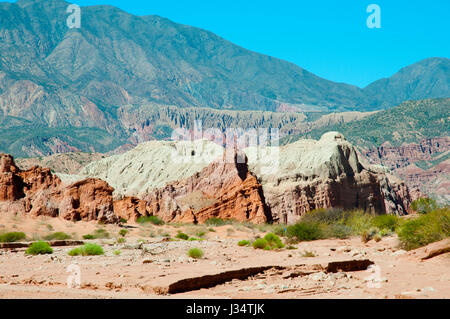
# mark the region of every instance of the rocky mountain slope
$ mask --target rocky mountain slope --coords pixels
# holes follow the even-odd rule
[[[97,152],[108,152],[124,144],[164,138],[173,125],[172,117],[183,118],[185,110],[179,110],[177,114],[154,123],[155,112],[147,108],[210,108],[222,110],[250,110],[290,112],[320,111],[324,112],[373,110],[388,107],[406,98],[449,97],[449,58],[431,58],[405,68],[391,78],[378,81],[364,89],[323,79],[291,63],[246,50],[204,30],[174,23],[167,19],[156,16],[134,16],[111,6],[82,7],[82,28],[70,30],[66,24],[68,3],[61,0],[20,0],[15,3],[0,3],[0,150],[18,156],[40,156],[70,151]],[[275,118],[266,125],[275,126],[287,121]],[[223,123],[214,120],[215,128]]]
[[[448,186],[450,173],[448,163],[448,154],[450,150],[450,99],[429,99],[417,101],[411,101],[403,103],[397,107],[376,113],[365,118],[354,122],[331,125],[328,129],[335,129],[344,133],[348,140],[358,146],[358,150],[362,157],[370,163],[383,165],[392,170],[394,174],[405,180],[411,190],[418,194],[422,193],[430,195],[443,204],[450,204]],[[325,132],[326,128],[318,128],[306,134],[293,136],[284,139],[283,143],[288,143],[303,137],[317,137]]]
[[[24,171],[18,168],[10,155],[0,154],[0,212],[25,213],[34,217],[42,216],[61,217],[67,220],[78,221],[76,220],[107,222],[112,223],[118,220],[113,210],[113,199],[112,195],[113,189],[104,181],[97,179],[85,179],[67,186],[63,185],[60,179],[47,168],[35,167]]]
[[[406,214],[411,200],[408,189],[402,181],[386,173],[388,169],[378,166],[362,165],[354,147],[339,133],[332,132],[324,135],[319,141],[304,140],[279,148],[244,149],[246,156],[240,155],[241,161],[228,161],[231,151],[204,139],[191,142],[166,142],[160,141],[146,142],[123,154],[109,157],[90,163],[76,176],[59,175],[67,184],[88,178],[104,179],[115,189],[116,207],[122,211],[121,218],[135,219],[142,215],[157,215],[167,221],[201,221],[213,217],[234,217],[240,220],[260,221],[269,220],[293,222],[309,210],[324,207],[342,207],[346,209],[358,208],[372,212]]]
[[[267,204],[270,208],[275,220],[293,222],[308,211],[319,208],[336,207],[347,209],[353,209],[357,208],[373,212],[385,213],[406,214],[411,200],[408,189],[404,183],[387,173],[385,168],[368,165],[364,165],[360,162],[355,148],[340,133],[334,132],[325,133],[318,141],[303,139],[291,144],[281,147],[278,154],[273,154],[271,159],[264,149],[247,149],[250,170],[258,176],[263,188]],[[268,162],[277,167],[267,171]]]

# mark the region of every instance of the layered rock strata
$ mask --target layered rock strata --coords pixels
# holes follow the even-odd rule
[[[10,155],[0,154],[0,211],[15,212],[23,212],[34,217],[40,216],[61,217],[65,219],[75,221],[80,220],[89,221],[96,220],[100,222],[116,222],[117,218],[113,211],[113,188],[103,181],[96,179],[85,179],[69,185],[65,186],[57,176],[53,175],[50,169],[36,166],[23,171],[16,166],[13,159]]]

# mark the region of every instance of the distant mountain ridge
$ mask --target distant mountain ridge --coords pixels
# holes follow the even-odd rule
[[[69,29],[66,24],[68,3],[61,0],[20,0],[16,3],[0,3],[0,150],[9,151],[11,139],[16,138],[13,155],[27,153],[28,149],[38,148],[33,154],[49,154],[66,150],[106,152],[133,140],[137,127],[145,126],[148,118],[140,118],[129,124],[130,110],[139,110],[145,107],[211,108],[220,110],[243,111],[300,112],[313,111],[330,112],[353,111],[371,111],[389,107],[411,98],[450,97],[450,60],[446,58],[429,58],[405,68],[391,78],[377,81],[363,89],[351,85],[329,81],[319,77],[291,63],[244,49],[210,32],[189,26],[174,23],[167,19],[156,16],[134,16],[112,6],[98,6],[82,7],[82,25],[80,29]],[[27,132],[16,137],[13,132]],[[159,138],[157,133],[147,139]]]

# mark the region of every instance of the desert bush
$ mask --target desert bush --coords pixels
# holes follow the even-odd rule
[[[305,250],[302,254],[301,256],[304,257],[315,257],[317,256],[316,253],[315,253],[311,251],[307,251]]]
[[[104,229],[100,228],[95,230],[93,235],[94,237],[94,239],[100,239],[109,238],[110,236],[110,234]]]
[[[437,209],[438,208],[438,204],[437,203],[434,199],[428,198],[419,198],[411,203],[411,209],[421,214],[426,214],[431,212]]]
[[[397,216],[393,215],[389,215],[383,214],[384,215],[379,215],[374,217],[372,220],[372,225],[380,229],[381,230],[387,230],[394,231],[399,224],[399,219]]]
[[[421,247],[433,242],[438,241],[450,236],[450,208],[445,208],[440,209],[421,215],[414,219],[404,222],[397,231],[401,245],[404,249],[409,250]]]
[[[126,239],[124,237],[120,237],[116,239],[116,242],[119,244],[125,243],[126,241]]]
[[[373,215],[366,213],[363,211],[353,211],[351,212],[346,212],[342,220],[342,224],[346,225],[352,229],[352,233],[356,235],[360,235],[365,231],[369,230],[373,225],[372,223],[373,217]]]
[[[284,245],[278,236],[272,233],[267,233],[264,238],[267,242],[267,245],[272,249],[280,249],[284,247]]]
[[[77,256],[79,255],[84,256],[103,255],[104,253],[103,248],[100,246],[96,244],[90,243],[86,244],[83,244],[85,245],[70,250],[68,254],[71,256]]]
[[[366,243],[374,238],[374,236],[379,235],[380,231],[377,227],[371,227],[370,229],[366,230],[364,230],[361,234],[361,238],[362,242]]]
[[[238,242],[238,246],[244,247],[242,246],[248,246],[250,245],[250,241],[246,240],[242,240]]]
[[[119,232],[119,235],[123,237],[127,236],[126,235],[129,231],[125,229],[121,229]]]
[[[343,219],[343,217],[344,219],[346,214],[342,209],[336,208],[332,208],[328,209],[318,209],[311,211],[307,213],[303,216],[302,221],[307,223],[328,224],[328,225],[337,223]]]
[[[332,224],[325,227],[324,232],[325,233],[324,237],[329,238],[333,238],[344,239],[350,237],[353,233],[352,228],[346,225],[337,223],[336,224]]]
[[[31,244],[29,248],[27,249],[25,253],[29,255],[49,254],[53,254],[53,250],[50,245],[46,242],[42,241],[38,241]]]
[[[198,248],[191,248],[193,249],[189,249],[188,254],[189,257],[197,259],[202,258],[204,254],[202,250]]]
[[[113,251],[114,255],[119,256],[121,254],[121,250],[115,250]]]
[[[83,239],[89,240],[94,239],[94,235],[90,234],[85,235],[81,236],[83,237]]]
[[[214,227],[226,225],[230,223],[230,221],[226,221],[220,218],[212,217],[205,221],[205,224],[208,226],[212,226]]]
[[[150,223],[154,225],[161,226],[159,225],[164,225],[164,221],[159,218],[160,217],[154,216],[142,216],[137,219],[137,221],[138,223],[143,224]]]
[[[44,237],[45,240],[66,240],[71,238],[71,236],[70,235],[63,232],[56,232],[51,234],[50,234]]]
[[[256,249],[264,249],[266,248],[268,244],[266,240],[263,238],[257,238],[252,244],[253,248]]]
[[[123,218],[120,218],[119,222],[123,224],[127,223],[127,220]]]
[[[308,241],[320,239],[323,235],[321,227],[318,223],[313,223],[301,221],[293,225],[287,227],[287,236],[291,238],[293,237],[299,241]]]
[[[186,240],[190,239],[188,238],[190,237],[186,234],[181,232],[179,232],[175,237],[179,239]]]
[[[22,240],[25,240],[26,236],[25,233],[21,232],[6,232],[8,233],[0,234],[0,242],[14,242]]]
[[[196,234],[196,236],[201,237],[205,236],[206,232],[207,231],[198,231]]]

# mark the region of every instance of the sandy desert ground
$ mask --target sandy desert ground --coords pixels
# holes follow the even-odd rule
[[[237,242],[243,239],[253,239],[264,234],[265,229],[236,224],[214,227],[187,225],[166,225],[162,226],[131,224],[124,243],[118,244],[116,239],[121,228],[117,225],[99,225],[93,222],[70,222],[55,218],[30,219],[24,216],[4,214],[0,218],[0,231],[23,231],[32,239],[57,231],[64,231],[77,240],[99,228],[104,228],[112,236],[108,239],[84,240],[101,244],[106,252],[101,256],[69,256],[68,252],[73,246],[54,247],[54,254],[31,256],[25,254],[25,248],[0,249],[0,298],[203,298],[407,298],[450,298],[450,252],[423,261],[418,257],[419,253],[399,250],[396,236],[385,237],[379,242],[371,241],[365,244],[357,237],[341,240],[321,240],[296,244],[296,249],[284,249],[277,251],[256,250],[251,247],[238,247]],[[242,274],[249,270],[253,272],[248,278],[232,280],[205,288],[182,292],[176,291],[177,281],[189,278],[196,278],[192,282],[211,282],[221,277],[221,273],[236,270],[235,274]],[[327,272],[326,267],[331,261],[371,260],[375,264],[367,270],[339,272]],[[81,288],[68,288],[67,283],[69,265],[77,265],[81,272]],[[163,236],[169,234],[173,239],[179,230],[194,236],[200,231],[206,232],[202,241],[169,240]],[[204,250],[204,257],[198,260],[187,257],[187,250],[194,247]],[[313,252],[314,257],[306,257],[304,252]],[[255,268],[269,266],[265,268],[255,272]],[[120,255],[113,254],[120,249]]]

